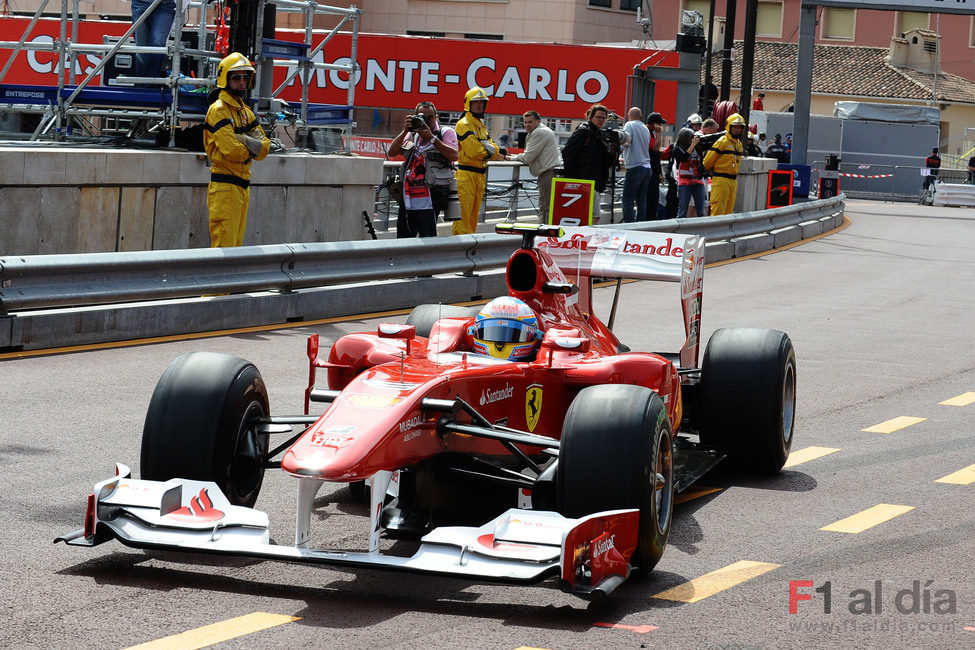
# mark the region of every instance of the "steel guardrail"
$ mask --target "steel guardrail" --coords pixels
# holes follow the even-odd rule
[[[502,268],[521,239],[505,235],[476,234],[457,236],[402,240],[374,240],[158,251],[96,253],[0,257],[0,316],[27,311],[200,297],[208,295],[270,291],[286,293],[300,289],[450,274],[471,274]],[[625,230],[645,230],[703,234],[711,243],[765,233],[843,212],[845,196],[818,200],[781,208],[717,217],[704,217],[599,226]]]

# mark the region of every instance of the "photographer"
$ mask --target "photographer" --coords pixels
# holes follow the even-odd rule
[[[706,196],[701,159],[698,153],[698,146],[701,140],[701,136],[688,128],[682,128],[678,134],[671,153],[671,158],[676,167],[676,173],[678,189],[678,205],[676,217],[680,219],[686,217],[691,198],[693,197],[697,216],[705,216]]]
[[[447,195],[454,181],[454,163],[458,158],[457,136],[451,128],[439,126],[434,103],[426,101],[416,105],[417,114],[405,116],[403,129],[390,144],[387,156],[392,157],[403,153],[405,160],[402,171],[403,187],[397,223],[397,238],[436,237],[436,212],[446,208]]]
[[[565,177],[575,179],[586,179],[594,181],[595,185],[594,189],[597,195],[602,194],[606,189],[610,167],[613,163],[610,147],[602,131],[609,114],[608,108],[600,104],[595,104],[586,111],[587,121],[577,127],[563,148],[562,153]],[[594,201],[593,223],[599,223],[599,196]]]

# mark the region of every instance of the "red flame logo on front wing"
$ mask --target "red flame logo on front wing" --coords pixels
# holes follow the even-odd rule
[[[212,502],[209,497],[206,488],[203,488],[198,495],[191,499],[189,505],[179,508],[166,516],[179,520],[196,522],[200,521],[213,522],[218,521],[224,517],[224,513],[218,509],[214,508]]]

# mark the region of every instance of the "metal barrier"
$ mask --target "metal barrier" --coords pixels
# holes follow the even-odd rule
[[[885,165],[854,163],[840,163],[840,190],[850,198],[864,198],[888,201],[917,201],[923,198],[925,176],[922,175],[923,166]],[[937,178],[939,182],[960,184],[968,182],[968,171],[963,169],[951,169],[943,167],[938,170]],[[823,168],[823,161],[813,161],[810,188],[811,195],[815,194],[820,174]]]
[[[461,236],[404,240],[374,240],[208,249],[0,257],[0,316],[27,310],[197,297],[207,294],[266,291],[291,292],[302,288],[456,273],[470,274],[502,268],[520,241],[515,237],[487,233]],[[843,196],[781,208],[734,215],[612,225],[613,229],[694,233],[703,234],[714,243],[774,231],[843,212]]]
[[[534,177],[522,178],[522,170],[527,171],[528,165],[517,161],[487,162],[487,186],[482,203],[479,222],[484,223],[493,217],[500,217],[509,222],[524,218],[530,219],[537,216],[539,198],[537,181]],[[395,231],[398,205],[389,193],[389,184],[402,165],[402,161],[385,160],[383,173],[384,181],[376,190],[373,226],[376,231]],[[599,196],[603,217],[617,222],[621,220],[620,209],[624,179],[623,174],[618,174],[614,192],[609,189]],[[666,184],[661,191],[666,194]]]

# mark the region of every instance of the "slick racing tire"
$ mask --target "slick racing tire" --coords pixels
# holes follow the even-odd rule
[[[775,473],[781,469],[789,455],[793,440],[796,393],[796,359],[792,341],[783,331],[741,328],[737,329],[718,329],[710,338],[703,359],[701,371],[701,398],[702,422],[700,434],[702,443],[724,448],[733,462],[742,469],[762,473]]]
[[[143,432],[141,455],[141,478],[162,481],[172,478],[185,478],[215,482],[233,504],[252,507],[257,499],[263,480],[267,457],[269,435],[256,432],[256,419],[270,414],[266,387],[257,368],[246,360],[223,354],[204,352],[195,352],[175,358],[160,379],[150,401]]]
[[[569,407],[564,423],[556,472],[556,501],[558,511],[565,516],[574,518],[602,511],[635,508],[640,510],[638,546],[631,560],[634,565],[650,572],[664,552],[671,527],[674,489],[672,428],[660,396],[648,388],[630,385],[598,385],[583,389]]]
[[[407,318],[406,324],[415,326],[417,336],[428,337],[434,325],[440,318],[457,317],[472,317],[477,315],[480,307],[462,307],[453,305],[423,304],[414,308]]]

